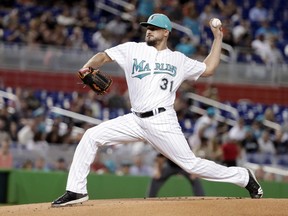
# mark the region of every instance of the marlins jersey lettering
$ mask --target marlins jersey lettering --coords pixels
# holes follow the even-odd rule
[[[131,104],[134,111],[141,112],[152,110],[158,107],[169,107],[173,106],[176,94],[175,94],[183,80],[188,79],[197,80],[206,68],[205,64],[192,59],[179,52],[174,52],[167,48],[166,50],[158,51],[153,46],[149,46],[144,42],[139,43],[131,42],[126,43],[122,44],[106,50],[105,51],[112,60],[116,61],[125,72]]]

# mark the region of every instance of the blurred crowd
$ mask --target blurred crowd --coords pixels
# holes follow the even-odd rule
[[[266,0],[247,0],[243,1],[237,0],[203,0],[199,1],[177,0],[164,1],[160,0],[127,0],[130,6],[120,5],[108,0],[85,0],[81,1],[71,0],[55,0],[51,1],[29,0],[2,0],[0,7],[0,40],[7,43],[21,43],[30,46],[49,45],[84,50],[91,49],[97,51],[101,51],[116,44],[128,41],[142,41],[144,30],[139,26],[139,22],[146,20],[153,13],[163,13],[169,16],[172,21],[185,27],[192,31],[193,36],[191,37],[179,31],[171,31],[169,48],[176,50],[196,59],[202,59],[207,53],[211,40],[211,32],[208,25],[209,20],[214,17],[220,18],[223,24],[224,42],[238,50],[238,61],[254,61],[267,64],[284,63],[287,59],[287,48],[288,35],[287,28],[288,18],[287,1],[281,0],[271,2]],[[101,4],[124,13],[122,16],[113,14],[101,9]]]
[[[19,43],[33,47],[45,45],[56,46],[74,49],[101,51],[114,45],[127,41],[142,41],[144,30],[139,26],[139,22],[146,20],[151,13],[166,13],[172,21],[188,28],[193,32],[193,37],[189,37],[182,32],[176,31],[171,32],[169,43],[170,48],[181,52],[197,60],[202,60],[207,55],[212,36],[208,26],[209,20],[214,17],[220,18],[223,24],[224,42],[239,50],[244,55],[239,55],[238,61],[248,61],[253,60],[267,64],[284,63],[287,59],[287,47],[288,35],[287,31],[288,15],[287,2],[284,0],[272,1],[206,0],[197,1],[179,0],[164,1],[160,0],[126,0],[134,7],[125,7],[107,0],[85,0],[81,1],[71,0],[53,0],[49,1],[31,0],[1,0],[0,9],[0,41],[6,43]],[[288,160],[282,157],[288,155],[288,141],[287,124],[279,130],[268,128],[262,123],[264,119],[275,121],[272,110],[267,109],[261,119],[255,117],[253,121],[241,118],[237,119],[237,123],[233,127],[226,122],[216,122],[217,110],[210,107],[203,107],[207,113],[202,116],[192,112],[189,107],[194,102],[185,99],[185,93],[193,91],[193,87],[188,83],[184,83],[179,90],[179,94],[175,106],[179,118],[179,122],[193,150],[197,156],[210,159],[229,166],[235,165],[240,161],[247,161],[262,164],[270,164],[288,167]],[[0,88],[17,95],[18,101],[0,98],[0,168],[18,168],[40,170],[53,170],[68,171],[70,162],[64,158],[60,157],[49,163],[45,157],[39,157],[35,159],[28,159],[16,165],[12,149],[21,149],[29,151],[46,149],[50,146],[65,145],[76,147],[85,129],[90,128],[92,124],[48,112],[53,103],[45,93],[26,88],[10,89],[2,85]],[[121,175],[153,175],[153,158],[157,153],[145,143],[138,143],[134,145],[121,145],[104,149],[91,166],[92,172],[101,173],[115,173]],[[97,96],[91,92],[87,94],[69,93],[69,97],[63,97],[59,99],[63,108],[87,116],[104,120],[128,112],[130,107],[127,94],[121,95],[116,89],[106,96]],[[100,9],[100,3],[105,4],[130,15],[129,19],[109,13]],[[202,94],[204,96],[218,101],[217,89],[208,87]],[[111,159],[112,153],[119,153],[119,160]],[[122,157],[128,152],[133,155],[128,158]],[[115,110],[113,116],[108,114]]]
[[[48,96],[43,100],[44,93],[40,94],[35,90],[21,88],[13,89],[6,87],[6,91],[11,92],[17,96],[18,100],[13,100],[0,97],[0,168],[29,169],[47,171],[68,171],[72,156],[67,150],[67,156],[64,150],[63,157],[54,158],[52,162],[47,154],[49,148],[66,146],[74,151],[85,130],[94,125],[93,124],[73,118],[50,112],[51,102]],[[190,106],[194,102],[185,97],[185,93],[194,92],[193,85],[184,82],[176,99],[175,108],[179,118],[179,123],[193,151],[197,156],[209,159],[228,166],[240,165],[247,162],[263,165],[288,168],[288,137],[287,122],[282,122],[282,127],[278,130],[269,128],[263,124],[264,119],[277,123],[272,109],[268,107],[260,118],[248,119],[240,117],[233,126],[225,121],[217,121],[218,109],[203,105],[206,114],[201,115],[191,111]],[[106,173],[112,173],[120,175],[153,175],[153,162],[157,152],[147,143],[140,142],[131,144],[121,144],[111,147],[103,147],[91,167],[91,171],[99,174]],[[129,112],[130,107],[126,94],[120,95],[117,91],[101,96],[96,95],[91,91],[87,94],[72,92],[70,99],[65,102],[65,109],[90,117],[103,120],[111,118]],[[217,101],[218,96],[215,87],[208,86],[201,94]],[[36,157],[28,157],[32,152],[42,152]],[[110,115],[116,110],[117,114]],[[19,157],[23,157],[19,163]],[[23,160],[25,153],[27,157]],[[19,150],[23,152],[19,155]]]

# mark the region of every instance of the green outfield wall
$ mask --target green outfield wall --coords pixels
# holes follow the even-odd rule
[[[68,174],[63,172],[43,172],[16,170],[2,170],[0,173],[0,197],[2,203],[13,204],[20,204],[35,203],[50,202],[61,195],[62,195],[65,190],[66,180]],[[129,198],[145,198],[150,181],[150,177],[128,176],[104,175],[91,174],[88,177],[88,189],[90,199],[106,199]],[[202,180],[206,196],[221,197],[249,197],[247,191],[233,184],[213,182]],[[175,176],[170,178],[159,192],[159,197],[164,197],[193,196],[191,187],[186,179],[181,176]],[[288,198],[288,183],[265,182],[261,182],[264,192],[264,198]]]

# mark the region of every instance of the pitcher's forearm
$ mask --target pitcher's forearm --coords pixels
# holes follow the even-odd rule
[[[104,64],[108,62],[110,62],[113,60],[104,52],[100,52],[96,54],[91,58],[87,61],[87,63],[82,67],[84,68],[88,67],[99,68]]]
[[[205,58],[204,63],[205,63],[207,68],[206,69],[204,76],[210,76],[214,74],[214,72],[218,66],[220,62],[221,51],[222,47],[222,38],[220,37],[216,38],[215,38],[212,45],[211,50],[208,56]]]

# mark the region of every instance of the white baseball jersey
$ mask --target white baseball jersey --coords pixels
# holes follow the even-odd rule
[[[132,108],[134,111],[141,112],[152,110],[159,107],[168,107],[173,106],[175,98],[176,91],[184,80],[188,78],[190,79],[197,80],[201,74],[205,71],[207,65],[187,57],[183,54],[179,52],[174,52],[167,48],[167,49],[159,51],[155,48],[144,43],[128,42],[109,49],[105,51],[111,59],[116,61],[122,68],[125,72]]]
[[[190,79],[197,80],[201,74],[205,71],[206,64],[193,60],[178,52],[173,52],[168,49],[157,51],[154,47],[141,43],[128,42],[106,50],[105,52],[124,69],[129,91],[132,108],[132,111],[137,112],[147,112],[157,108],[164,107],[167,111],[156,113],[150,117],[142,118],[132,113],[109,120],[87,130],[84,134],[76,149],[69,172],[66,190],[78,193],[87,193],[87,177],[89,173],[91,164],[94,160],[99,146],[112,145],[120,143],[135,142],[141,140],[145,140],[150,143],[153,147],[165,156],[183,168],[186,172],[195,174],[208,180],[233,183],[243,187],[247,185],[249,177],[247,169],[239,167],[225,167],[214,162],[196,157],[190,148],[179,124],[176,113],[173,107],[176,91],[184,79]]]

